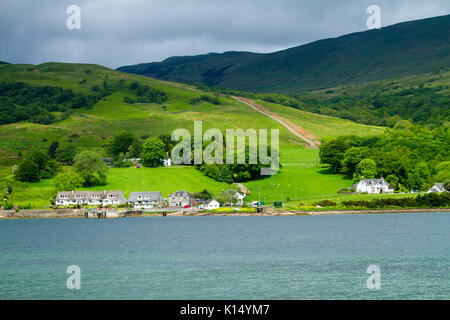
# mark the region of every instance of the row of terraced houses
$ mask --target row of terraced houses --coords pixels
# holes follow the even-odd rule
[[[138,209],[144,209],[157,208],[167,204],[168,207],[173,207],[182,208],[193,207],[199,205],[204,209],[215,209],[219,207],[219,203],[214,200],[210,200],[200,203],[200,201],[196,200],[193,194],[183,190],[172,193],[165,202],[160,191],[152,192],[148,191],[142,192],[131,192],[127,200],[121,191],[105,191],[64,191],[58,192],[54,203],[58,206],[72,206],[76,205],[99,206],[123,205],[127,204],[131,207]],[[242,204],[242,200],[245,195],[238,193],[238,197],[241,201],[237,205]]]

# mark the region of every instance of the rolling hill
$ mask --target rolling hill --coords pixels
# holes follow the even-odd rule
[[[56,116],[54,122],[45,124],[24,120],[12,123],[0,125],[0,178],[10,176],[14,165],[19,164],[30,149],[35,148],[46,150],[54,140],[62,145],[73,143],[81,149],[90,149],[106,156],[105,150],[110,139],[119,132],[128,131],[141,138],[170,134],[175,128],[186,128],[192,131],[194,120],[203,120],[203,131],[209,128],[280,129],[280,161],[283,167],[276,176],[251,182],[248,187],[254,198],[260,189],[261,196],[268,201],[279,200],[281,187],[285,199],[315,198],[335,194],[337,189],[350,186],[351,180],[330,173],[327,168],[318,164],[318,150],[307,148],[302,140],[293,135],[279,123],[228,96],[219,96],[221,104],[217,105],[204,101],[192,106],[190,100],[209,93],[188,85],[157,80],[142,76],[118,72],[98,65],[53,63],[38,65],[20,65],[10,64],[0,65],[0,84],[22,82],[34,88],[48,86],[71,90],[76,94],[90,96],[100,87],[115,87],[91,106],[66,110],[66,117],[59,118],[60,111],[49,111]],[[168,168],[114,168],[109,171],[107,185],[96,187],[102,189],[121,189],[126,194],[131,191],[161,190],[164,196],[179,189],[185,189],[191,192],[198,192],[206,188],[216,194],[229,187],[205,176],[193,167],[176,166]],[[343,134],[370,135],[381,134],[385,128],[357,124],[351,121],[306,112],[279,105],[270,105],[271,112],[286,116],[288,120],[298,126],[302,126],[318,140]],[[15,204],[41,208],[47,206],[52,187],[52,179],[44,179],[37,183],[15,183],[11,200]],[[128,85],[134,81],[166,93],[168,99],[162,103],[138,102],[131,104],[124,101],[127,96],[136,99],[135,94],[128,89]]]
[[[403,77],[407,76],[448,70],[450,63],[450,15],[402,23],[375,30],[355,33],[332,39],[326,39],[281,51],[267,54],[240,52],[211,53],[205,55],[168,58],[162,62],[147,63],[131,66],[124,66],[117,70],[152,77],[158,79],[255,92],[274,92],[286,94],[293,94],[315,89],[320,89],[371,81]]]

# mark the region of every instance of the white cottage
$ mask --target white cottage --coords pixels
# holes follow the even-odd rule
[[[441,193],[446,191],[445,187],[444,189],[444,184],[442,183],[437,183],[427,191],[429,192],[427,193]]]
[[[384,180],[384,178],[380,178],[382,179],[362,179],[356,186],[356,191],[359,193],[380,194],[381,193],[394,193],[394,190],[391,185]]]
[[[122,191],[108,191],[62,191],[58,193],[55,200],[55,204],[58,205],[68,206],[71,205],[118,205],[125,204],[126,201],[123,195]]]
[[[213,199],[209,200],[208,200],[201,205],[200,208],[200,209],[207,210],[212,210],[216,209],[220,207],[220,203],[217,201]]]
[[[155,192],[131,192],[128,199],[128,203],[137,209],[147,209],[157,207],[161,207],[163,203],[163,200],[161,192],[157,191]]]

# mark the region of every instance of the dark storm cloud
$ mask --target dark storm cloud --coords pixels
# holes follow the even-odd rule
[[[0,2],[0,59],[15,63],[23,62],[38,63],[49,61],[81,62],[96,63],[112,67],[141,62],[158,61],[174,55],[185,55],[234,50],[245,51],[269,52],[329,37],[333,37],[366,29],[366,8],[372,4],[380,5],[382,12],[382,26],[449,13],[449,0],[424,1],[420,0],[399,1],[387,0],[349,0],[345,1],[317,0],[170,0],[34,0],[9,0]],[[82,30],[67,30],[66,25],[66,8],[72,4],[79,5],[82,11]]]

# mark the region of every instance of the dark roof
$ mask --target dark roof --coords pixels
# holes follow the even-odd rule
[[[93,199],[92,196],[98,196],[98,199],[106,199],[108,194],[109,195],[116,195],[116,199],[125,202],[126,200],[124,196],[123,195],[122,191],[109,191],[103,190],[105,191],[61,191],[57,193],[56,199],[58,200],[61,195],[67,195],[68,197],[69,198],[63,200],[78,200],[81,198],[76,198],[76,196],[82,196],[81,200],[82,199]]]
[[[150,192],[146,191],[144,192],[131,192],[128,198],[128,201],[142,201],[140,200],[149,201],[158,201],[162,199],[162,195],[160,191],[156,191]],[[138,199],[139,196],[143,197],[140,199]]]
[[[175,191],[177,192],[171,194],[171,195],[168,196],[170,197],[182,197],[186,196],[190,197],[194,197],[194,195],[186,191],[182,190],[178,191]]]
[[[442,183],[435,183],[429,190],[429,192],[442,192],[446,191],[444,187],[444,184]]]

